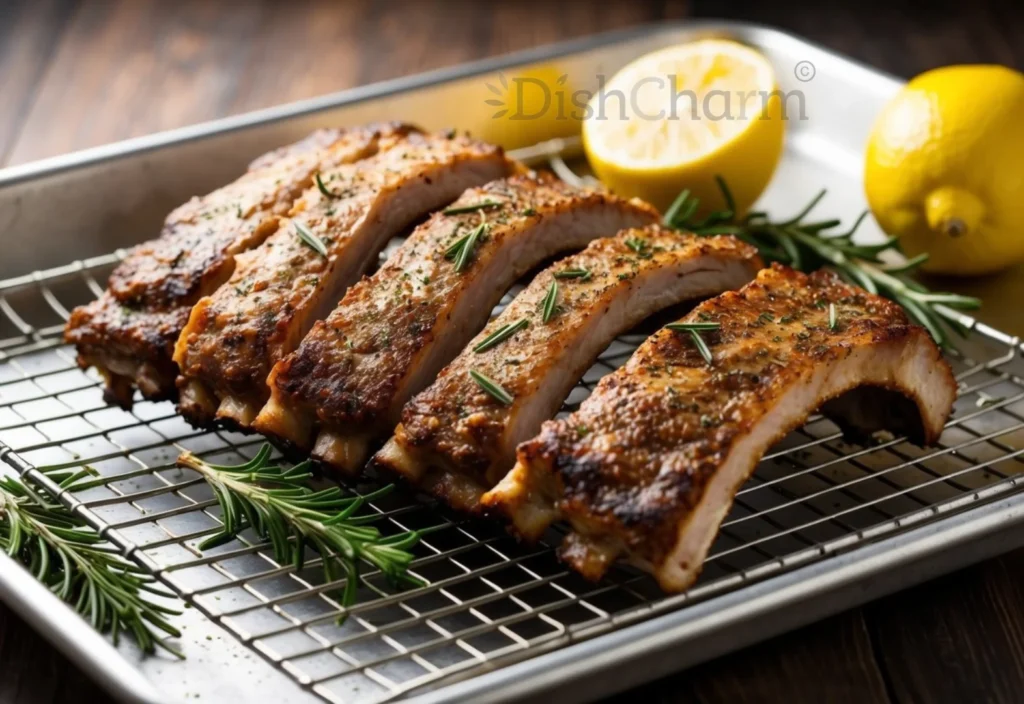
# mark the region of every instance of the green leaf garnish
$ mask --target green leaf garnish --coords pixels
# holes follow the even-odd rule
[[[481,373],[470,369],[469,374],[473,380],[480,388],[491,396],[500,403],[507,406],[512,404],[514,400],[512,394],[505,389],[498,383]]]
[[[542,323],[548,323],[555,314],[558,294],[558,282],[553,280],[550,286],[543,301],[542,308]]]
[[[518,321],[503,326],[488,336],[472,349],[476,353],[480,353],[492,348],[514,335],[519,331],[527,327],[529,322],[525,318]]]
[[[303,224],[297,221],[293,221],[296,230],[303,243],[315,251],[324,258],[328,258],[328,251],[323,241]]]

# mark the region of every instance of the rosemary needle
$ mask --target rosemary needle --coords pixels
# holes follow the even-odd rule
[[[828,323],[829,329],[833,331],[837,330],[838,325],[837,312],[836,308],[834,303],[829,303],[829,318]]]
[[[525,318],[503,326],[488,336],[473,348],[474,353],[480,353],[497,346],[502,342],[511,337],[520,330],[524,329],[528,326],[528,322]]]
[[[507,406],[512,404],[514,400],[514,396],[495,381],[475,370],[470,370],[469,374],[473,380],[480,388],[491,396],[500,403]]]
[[[329,198],[336,199],[342,197],[338,194],[336,194],[327,189],[321,178],[321,174],[319,172],[315,174],[315,182],[317,187],[321,194]]]
[[[324,258],[328,258],[328,252],[326,246],[323,241],[303,224],[295,220],[294,225],[299,236],[303,243],[315,251]]]
[[[667,324],[666,328],[677,331],[704,331],[720,329],[720,324],[715,322],[676,322]]]
[[[487,227],[486,223],[481,223],[464,238],[455,256],[454,269],[457,273],[461,273],[466,267],[477,245],[479,239],[484,233]]]
[[[451,215],[469,213],[503,205],[500,201],[486,200],[478,203],[464,206],[456,206],[448,208],[442,211],[444,215]]]
[[[555,314],[558,294],[558,282],[553,280],[542,303],[542,323],[548,323]]]
[[[592,273],[589,269],[583,268],[568,268],[557,272],[554,274],[554,278],[559,279],[579,279],[583,281],[587,281],[592,277]]]
[[[674,331],[688,332],[697,349],[708,365],[713,365],[713,357],[711,352],[706,343],[700,335],[701,331],[715,330],[720,328],[720,324],[712,322],[678,322],[669,324],[664,327]]]

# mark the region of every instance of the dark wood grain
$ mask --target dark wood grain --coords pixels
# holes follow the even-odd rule
[[[110,701],[109,697],[84,675],[54,650],[5,606],[0,603],[0,701],[4,704],[35,704],[41,702],[87,702],[99,704]]]
[[[1017,1],[904,3],[893,0],[867,0],[854,4],[726,0],[601,2],[518,0],[486,3],[470,0],[302,1],[0,0],[0,163],[16,163],[464,61],[663,18],[713,16],[772,24],[902,77],[948,63],[993,62],[1024,66],[1024,20]],[[732,704],[743,702],[1017,702],[1024,691],[1024,552],[1017,552],[634,690],[618,699]],[[0,604],[0,703],[106,701],[101,692],[6,608]]]
[[[926,586],[895,595],[865,609],[876,644],[880,644],[878,655],[881,666],[887,674],[899,701],[929,702],[1020,702],[1024,686],[1024,551],[1017,551],[977,567],[935,580]]]

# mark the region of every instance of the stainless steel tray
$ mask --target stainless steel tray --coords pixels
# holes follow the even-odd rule
[[[465,521],[406,494],[372,504],[383,526],[400,528],[447,522],[449,527],[423,540],[414,569],[430,586],[397,594],[373,578],[343,627],[336,624],[337,607],[312,562],[300,574],[274,563],[264,546],[244,539],[201,555],[194,545],[218,525],[210,490],[194,475],[172,467],[180,448],[229,460],[253,453],[260,439],[224,432],[197,432],[176,417],[172,404],[141,402],[129,413],[103,405],[96,375],[79,371],[59,335],[68,309],[98,293],[121,248],[151,237],[172,206],[231,177],[251,156],[320,126],[401,117],[435,128],[453,125],[486,135],[490,127],[486,83],[538,63],[570,76],[575,88],[591,89],[632,58],[656,48],[706,35],[732,36],[763,49],[777,68],[781,89],[803,91],[806,120],[791,120],[784,162],[761,204],[776,213],[795,209],[823,185],[830,189],[821,211],[851,219],[864,207],[859,180],[861,148],[872,118],[899,82],[782,33],[750,25],[692,22],[643,27],[392,82],[0,171],[0,471],[14,471],[40,482],[183,597],[186,661],[141,656],[126,642],[118,655],[10,560],[0,559],[0,595],[121,699],[136,701],[224,700],[375,701],[411,696],[427,701],[505,701],[553,692],[570,702],[612,693],[1024,543],[1024,497],[1018,489],[1024,451],[1024,366],[1020,341],[971,320],[977,334],[951,360],[962,386],[955,414],[937,447],[919,449],[896,438],[868,448],[845,444],[833,424],[817,416],[773,450],[741,492],[696,586],[683,596],[665,597],[648,578],[623,567],[599,584],[585,583],[560,566],[548,546],[518,546],[496,525]],[[108,481],[78,495],[62,494],[34,468],[54,464],[90,464]],[[622,362],[643,335],[631,335],[614,344],[571,396],[569,407],[583,399],[596,378]]]

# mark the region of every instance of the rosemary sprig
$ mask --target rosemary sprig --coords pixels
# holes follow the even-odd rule
[[[555,314],[557,305],[558,287],[558,282],[553,280],[548,290],[542,303],[542,322],[546,324],[550,321]]]
[[[294,225],[299,236],[303,243],[318,253],[321,257],[328,258],[328,253],[327,248],[323,241],[302,223],[295,221]]]
[[[713,360],[712,353],[700,334],[701,331],[715,330],[720,328],[720,324],[712,322],[677,322],[668,324],[664,327],[674,331],[688,332],[695,346],[708,365],[713,365]]]
[[[442,211],[444,215],[451,215],[469,213],[478,211],[494,207],[499,207],[504,204],[500,201],[486,200],[478,203],[464,206],[449,207]]]
[[[376,566],[394,584],[422,585],[421,581],[407,572],[414,556],[407,550],[418,541],[423,531],[414,531],[383,537],[377,528],[367,523],[376,517],[354,515],[365,503],[390,491],[390,485],[365,496],[346,496],[338,485],[317,491],[309,487],[311,460],[286,468],[271,462],[271,446],[265,443],[255,457],[243,465],[231,466],[209,464],[187,451],[178,458],[177,465],[196,471],[208,482],[221,508],[223,526],[219,532],[203,541],[198,547],[203,551],[230,540],[247,527],[252,527],[259,536],[270,541],[277,561],[302,569],[306,546],[320,553],[325,578],[333,583],[344,573],[346,581],[341,597],[341,605],[348,606],[354,602],[360,579],[360,563],[366,561]]]
[[[583,281],[589,281],[592,277],[592,272],[586,268],[567,268],[554,273],[554,278],[559,279],[579,279]]]
[[[521,330],[528,326],[528,322],[525,318],[503,326],[488,336],[473,348],[474,353],[480,353],[495,347]]]
[[[812,221],[807,218],[826,193],[822,189],[797,216],[781,221],[771,220],[765,212],[751,212],[741,218],[737,215],[734,201],[725,180],[716,178],[727,207],[702,219],[694,219],[700,201],[686,189],[679,195],[665,214],[664,221],[668,226],[705,236],[731,234],[756,247],[766,261],[777,261],[804,271],[812,271],[823,266],[830,267],[849,282],[899,303],[911,318],[926,328],[939,345],[948,346],[947,325],[963,335],[963,330],[950,309],[973,310],[981,307],[980,299],[951,293],[931,292],[907,275],[927,260],[927,255],[920,255],[896,265],[886,265],[879,256],[885,252],[900,252],[898,241],[893,237],[879,244],[863,245],[853,243],[853,235],[868,213],[863,213],[849,230],[834,232],[841,223],[835,219]]]
[[[21,562],[36,578],[71,606],[97,630],[110,635],[116,645],[123,633],[129,633],[144,652],[153,653],[158,647],[183,658],[181,653],[163,639],[162,634],[180,638],[180,632],[165,619],[181,612],[152,601],[149,594],[172,599],[174,595],[158,586],[155,578],[124,558],[91,527],[61,504],[50,501],[27,484],[11,477],[2,477],[0,481],[0,549]],[[89,474],[89,470],[63,471],[47,473],[65,489],[74,490],[78,481]]]
[[[480,388],[491,396],[500,403],[507,406],[512,404],[514,400],[514,396],[495,381],[475,370],[470,370],[469,374],[473,380]]]

